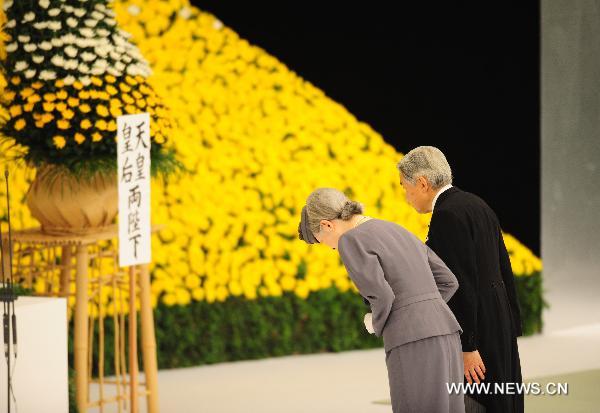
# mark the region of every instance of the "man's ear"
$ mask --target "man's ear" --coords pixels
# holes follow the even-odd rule
[[[424,176],[421,176],[417,179],[418,187],[426,193],[430,186],[428,181]]]

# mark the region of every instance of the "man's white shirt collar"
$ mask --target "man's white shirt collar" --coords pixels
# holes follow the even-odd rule
[[[446,185],[439,190],[435,196],[432,203],[432,214],[435,206],[435,204],[439,196],[445,191],[452,187],[452,186],[453,185],[450,184]]]

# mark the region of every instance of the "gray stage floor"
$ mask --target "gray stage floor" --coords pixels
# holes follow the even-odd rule
[[[329,413],[333,412],[354,413],[391,413],[391,406],[377,403],[389,399],[387,378],[383,348],[332,354],[294,356],[163,371],[159,371],[160,403],[162,412],[249,413]],[[568,409],[573,412],[587,412],[592,400],[586,400],[591,394],[589,381],[597,381],[600,363],[600,303],[596,299],[598,289],[590,289],[591,285],[567,285],[550,287],[547,296],[552,306],[545,316],[547,328],[545,334],[518,339],[525,381],[570,380],[569,395],[549,397],[531,396],[526,399],[526,412],[545,412],[549,408]],[[90,396],[95,397],[96,389],[92,387]],[[105,412],[118,411],[109,407]]]

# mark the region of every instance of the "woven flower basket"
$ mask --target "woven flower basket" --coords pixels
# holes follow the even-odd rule
[[[26,195],[26,202],[33,217],[39,221],[43,232],[55,235],[75,234],[80,235],[101,231],[112,225],[118,211],[118,190],[116,174],[99,173],[87,180],[79,179],[61,168],[48,164],[38,168],[36,176]]]

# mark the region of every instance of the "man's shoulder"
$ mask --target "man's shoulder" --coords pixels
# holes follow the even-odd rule
[[[469,221],[478,217],[485,216],[491,217],[495,221],[497,217],[494,211],[484,199],[473,193],[459,189],[450,194],[442,204],[436,207],[431,220],[444,220],[453,219]]]
[[[471,192],[460,189],[456,187],[452,187],[456,189],[449,193],[444,202],[440,206],[439,211],[453,209],[458,205],[467,205],[481,207],[491,209],[485,200],[479,196]],[[437,205],[436,206],[436,210],[438,210]]]

